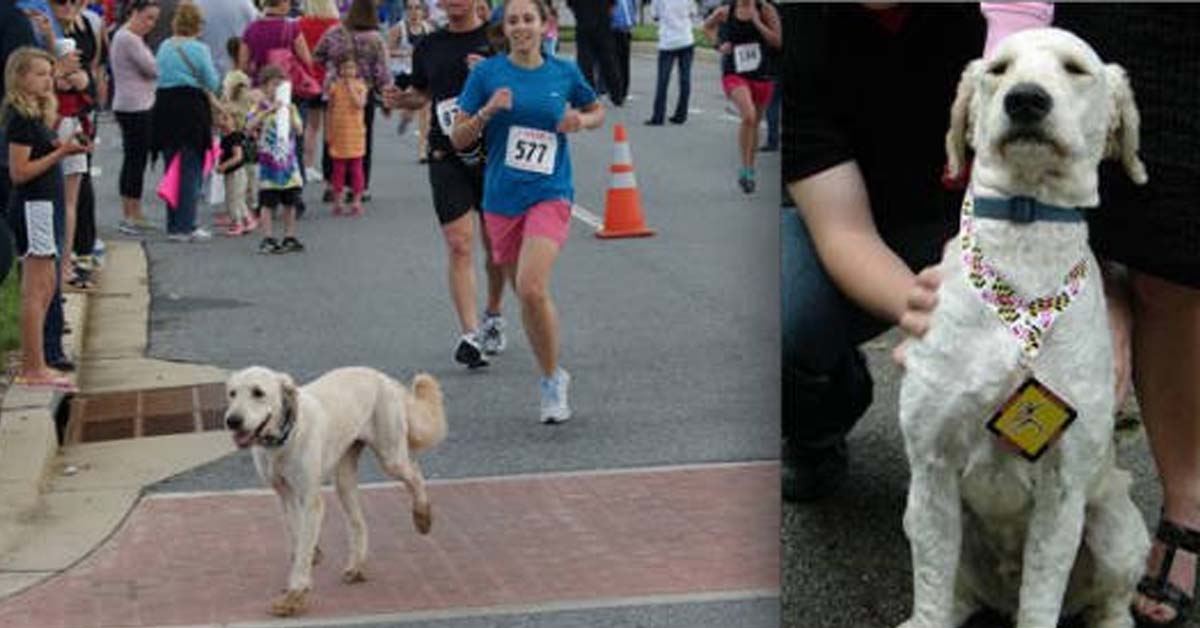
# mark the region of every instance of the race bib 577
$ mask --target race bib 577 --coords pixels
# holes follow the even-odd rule
[[[519,126],[514,126],[509,129],[505,161],[506,166],[519,170],[549,175],[553,173],[557,149],[557,135],[551,132]]]

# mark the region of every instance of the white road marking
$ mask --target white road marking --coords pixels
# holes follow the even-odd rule
[[[572,216],[595,230],[600,230],[603,226],[603,221],[598,216],[591,212],[581,205],[576,204],[572,206]]]

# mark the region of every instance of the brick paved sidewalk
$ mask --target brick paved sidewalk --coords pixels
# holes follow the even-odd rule
[[[345,586],[338,578],[346,556],[345,528],[335,495],[326,493],[326,518],[320,542],[326,559],[315,570],[309,617],[328,618],[563,603],[700,594],[777,591],[779,583],[778,464],[754,463],[608,472],[521,476],[430,483],[436,521],[431,536],[420,537],[411,526],[408,494],[398,485],[368,485],[362,494],[371,541],[366,583]],[[269,601],[285,584],[287,553],[283,523],[274,494],[259,492],[163,495],[144,498],[113,538],[73,569],[0,604],[0,627],[153,626],[212,624],[266,620]]]

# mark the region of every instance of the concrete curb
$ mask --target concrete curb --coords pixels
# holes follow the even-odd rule
[[[61,394],[11,387],[0,410],[0,515],[0,600],[9,597],[75,565],[111,536],[138,502],[145,487],[235,451],[225,433],[203,433],[59,446],[54,417],[65,396]],[[75,332],[68,338],[79,369],[73,378],[85,394],[181,386],[224,381],[223,369],[146,358],[150,298],[146,255],[139,242],[117,241],[108,243],[108,263],[93,294],[68,294],[66,319]]]

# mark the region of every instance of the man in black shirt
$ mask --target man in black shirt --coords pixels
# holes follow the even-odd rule
[[[610,101],[617,107],[622,106],[626,97],[627,82],[623,81],[617,63],[616,39],[612,27],[612,0],[566,0],[574,16],[576,24],[576,39],[577,63],[584,77],[592,87],[596,88],[595,67],[599,64],[604,85],[608,88]]]
[[[391,85],[384,92],[384,105],[389,108],[417,109],[428,106],[432,111],[428,142],[428,166],[435,208],[448,248],[450,267],[450,291],[462,332],[453,352],[454,360],[472,369],[488,365],[486,354],[500,353],[505,345],[501,312],[503,277],[500,268],[492,262],[485,230],[477,223],[483,189],[483,152],[480,146],[460,155],[451,145],[448,135],[458,109],[456,99],[473,64],[494,53],[487,35],[487,25],[475,14],[472,0],[443,0],[448,26],[425,37],[414,50],[410,89],[403,92]],[[473,248],[477,229],[484,244],[487,279],[487,304],[482,324],[478,318]]]
[[[798,210],[785,209],[782,219],[782,245],[784,497],[790,499],[814,499],[832,491],[847,470],[845,437],[872,401],[872,380],[858,345],[897,323],[915,279],[914,271],[939,261],[942,246],[955,230],[961,191],[946,189],[940,181],[949,108],[963,67],[982,52],[986,25],[977,5],[783,5],[779,6],[786,38],[783,176]]]

